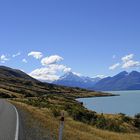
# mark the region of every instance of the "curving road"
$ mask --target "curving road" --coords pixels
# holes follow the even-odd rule
[[[18,140],[18,114],[16,108],[11,104],[5,100],[1,99],[0,100],[0,140]]]

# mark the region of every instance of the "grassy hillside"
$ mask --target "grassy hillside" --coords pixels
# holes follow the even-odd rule
[[[98,129],[97,127],[84,123],[77,121],[76,121],[73,119],[65,112],[65,122],[64,131],[63,140],[140,140],[140,133],[118,133],[105,130]],[[46,133],[42,136],[48,138],[48,136],[54,140],[58,139],[58,134],[60,121],[60,117],[58,116],[59,117],[54,116],[54,114],[50,109],[46,108],[41,108],[35,107],[31,105],[28,105],[24,103],[18,102],[13,102],[18,108],[19,109],[26,111],[31,117],[28,123],[30,123],[29,126],[32,126],[32,123],[36,120],[38,120],[39,121],[41,126],[44,128]]]
[[[13,100],[20,102],[42,109],[47,109],[51,111],[52,113],[56,118],[61,116],[61,112],[63,111],[71,118],[76,121],[82,122],[84,123],[100,129],[112,131],[117,132],[124,132],[122,133],[131,132],[140,132],[140,118],[132,118],[127,116],[123,114],[113,115],[97,114],[96,112],[88,110],[84,107],[82,103],[80,103],[73,98],[74,97],[65,96],[65,94],[49,94],[44,97],[23,98],[22,99],[18,98]]]
[[[14,103],[21,106],[22,105],[21,109],[23,108],[33,113],[33,116],[40,120],[45,126],[45,127],[50,129],[52,128],[54,132],[56,137],[58,136],[56,132],[58,131],[58,125],[60,117],[62,110],[66,115],[66,127],[64,137],[64,139],[74,140],[74,136],[75,138],[80,140],[84,139],[88,140],[93,139],[93,135],[96,140],[109,139],[115,140],[121,136],[120,139],[121,140],[126,137],[126,138],[130,136],[126,133],[140,133],[140,117],[133,118],[126,116],[123,114],[113,115],[97,114],[96,112],[87,110],[82,104],[75,100],[76,98],[83,97],[109,96],[112,94],[103,93],[77,88],[73,88],[61,86],[45,83],[40,82],[32,78],[26,74],[20,71],[5,67],[0,67],[0,97],[5,98],[9,98],[13,99]],[[140,138],[138,134],[130,134],[131,138],[136,140]],[[113,132],[125,133],[126,134],[117,135],[119,134]],[[45,117],[47,118],[42,118]]]
[[[78,97],[84,97],[98,96],[106,95],[106,94],[89,91],[84,89],[76,88],[71,88],[62,86],[52,85],[54,84],[43,83],[34,79],[28,75],[21,71],[5,67],[1,66],[0,69],[0,97],[8,97],[6,98],[15,97],[29,97],[44,96],[48,94],[61,94],[65,93],[65,96]]]

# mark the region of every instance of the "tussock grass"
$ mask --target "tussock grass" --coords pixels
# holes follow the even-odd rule
[[[73,120],[66,112],[65,126],[64,131],[63,140],[140,140],[140,134],[124,133],[118,133],[102,130],[98,129],[93,126],[80,122]],[[20,107],[20,108],[25,110],[32,114],[33,118],[39,120],[42,125],[44,129],[49,130],[54,136],[55,134],[56,139],[58,139],[59,121],[60,117],[54,117],[54,116],[51,110],[47,108],[40,108],[31,106],[24,103],[14,102],[12,101],[15,105]]]
[[[140,131],[139,125],[140,125],[139,119],[135,119],[127,116],[124,114],[113,115],[101,114],[97,114],[96,112],[88,110],[80,103],[71,97],[66,97],[63,95],[51,95],[51,94],[44,97],[25,98],[19,99],[15,99],[16,101],[25,103],[29,105],[31,105],[35,107],[44,108],[51,110],[54,116],[56,117],[60,116],[61,113],[59,113],[63,110],[69,114],[69,116],[73,118],[74,120],[79,121],[84,123],[89,124],[92,126],[96,126],[96,127],[101,129],[106,130],[117,132],[135,132]]]
[[[17,93],[7,90],[6,89],[0,88],[0,97],[7,98],[19,98],[23,97],[23,96]]]

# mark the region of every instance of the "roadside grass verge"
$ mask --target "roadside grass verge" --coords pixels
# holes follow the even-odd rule
[[[69,116],[67,112],[65,112],[65,124],[64,131],[63,140],[140,140],[140,134],[134,133],[136,134],[128,133],[120,133],[112,132],[104,130],[97,129],[96,127],[80,122],[75,120]],[[45,108],[36,107],[31,105],[28,105],[24,103],[12,101],[12,103],[19,107],[19,108],[24,110],[31,114],[33,118],[38,120],[41,124],[44,129],[45,131],[46,129],[46,135],[48,135],[47,133],[49,129],[49,131],[53,138],[53,140],[58,139],[58,133],[59,129],[60,117],[55,117],[51,109]]]

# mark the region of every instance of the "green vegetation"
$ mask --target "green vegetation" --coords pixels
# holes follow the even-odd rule
[[[49,94],[44,97],[37,97],[20,99],[16,99],[16,101],[22,102],[35,107],[42,108],[46,108],[52,111],[52,115],[53,113],[54,117],[58,117],[61,115],[61,111],[65,111],[68,115],[74,119],[74,120],[82,122],[87,124],[101,129],[106,130],[117,132],[135,132],[140,130],[140,123],[139,118],[132,118],[125,115],[124,114],[112,115],[97,114],[96,112],[87,110],[82,104],[77,101],[72,97],[66,97],[64,93],[64,95],[62,94],[56,95],[58,94]]]
[[[138,133],[119,133],[103,130],[99,129],[94,126],[90,125],[86,123],[83,123],[79,121],[76,121],[73,119],[65,112],[65,123],[63,136],[63,140],[140,140],[140,134]],[[16,105],[18,109],[22,110],[28,114],[29,114],[30,117],[28,122],[30,127],[34,126],[34,122],[38,121],[40,126],[42,126],[43,129],[45,133],[44,133],[43,137],[46,137],[46,139],[52,139],[53,140],[58,139],[58,135],[60,119],[58,112],[47,108],[43,108],[37,107],[31,105],[27,105],[26,103],[17,102],[13,101],[11,102]],[[120,116],[121,115],[115,116],[110,115],[108,116],[104,115],[105,118],[119,118]],[[51,136],[53,137],[50,137],[50,133],[51,131]],[[48,137],[49,134],[49,138]]]
[[[67,126],[65,134],[69,138],[71,135],[71,140],[74,140],[74,137],[77,137],[78,140],[81,135],[83,140],[85,140],[88,136],[88,140],[93,140],[94,133],[98,133],[102,138],[98,138],[98,135],[95,140],[110,139],[110,133],[113,140],[117,140],[118,136],[110,131],[119,132],[135,132],[140,133],[140,119],[139,114],[132,118],[127,116],[123,114],[114,115],[98,114],[96,112],[88,110],[82,104],[75,100],[77,98],[87,97],[108,96],[112,96],[112,94],[90,91],[84,89],[67,87],[44,83],[38,81],[30,77],[24,73],[20,71],[9,69],[3,68],[5,69],[0,70],[0,97],[5,98],[10,98],[18,104],[22,104],[28,110],[34,112],[34,115],[45,123],[48,128],[54,126],[53,130],[58,130],[57,124],[60,117],[61,112],[64,111],[67,117]],[[130,139],[127,135],[122,137],[118,140],[122,140],[125,138]],[[79,134],[79,136],[74,134],[73,130]],[[133,138],[140,138],[138,134],[138,136],[130,137]],[[109,129],[109,132],[103,132]],[[102,135],[99,133],[103,133],[105,135]],[[103,130],[97,130],[101,128]],[[29,109],[34,109],[34,111]],[[64,139],[67,140],[67,138]]]
[[[139,113],[135,115],[135,118],[134,123],[135,127],[139,128],[140,130],[140,113]]]
[[[56,94],[61,96],[62,95],[68,97],[78,98],[79,97],[83,97],[102,96],[108,96],[112,94],[107,94],[90,91],[83,89],[77,88],[73,88],[62,86],[52,85],[54,84],[43,83],[34,79],[28,75],[21,71],[13,69],[6,67],[0,66],[0,97],[3,97],[5,94],[5,97],[9,98],[13,98],[12,94],[15,97],[21,98],[32,97],[36,97],[45,96],[49,94]],[[9,95],[11,96],[7,96],[7,94]]]

